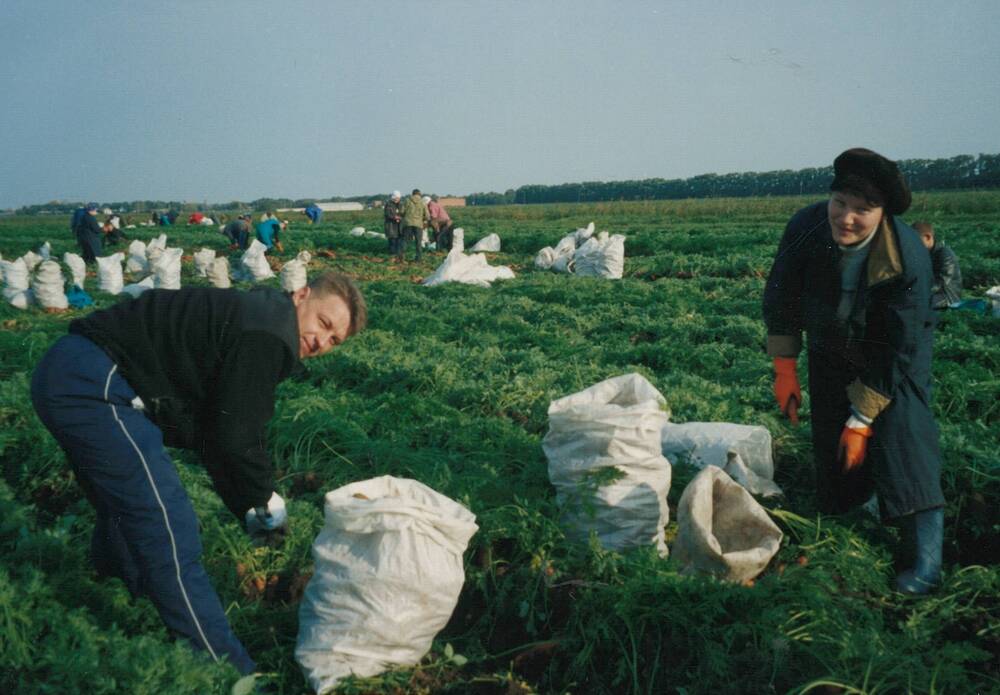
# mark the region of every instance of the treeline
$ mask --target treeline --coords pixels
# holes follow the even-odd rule
[[[604,182],[599,181],[553,185],[526,185],[503,192],[474,193],[466,197],[468,205],[482,205],[585,202],[624,200],[645,200],[723,197],[751,197],[826,193],[833,178],[833,165],[819,168],[724,174],[706,174],[684,179],[650,179]],[[979,154],[978,156],[962,155],[949,158],[899,160],[898,164],[904,172],[913,190],[937,190],[979,188],[1000,188],[1000,154]]]
[[[233,201],[222,203],[205,203],[155,200],[109,202],[98,202],[99,209],[108,208],[121,213],[139,213],[157,211],[176,211],[180,213],[200,212],[224,212],[250,210],[257,212],[271,211],[281,208],[289,208],[304,207],[313,202],[359,202],[367,206],[371,201],[385,199],[388,195],[377,194],[364,196],[296,199],[280,198],[260,198],[249,202]],[[69,214],[89,201],[51,201],[47,203],[20,207],[15,212],[22,215],[47,214]]]

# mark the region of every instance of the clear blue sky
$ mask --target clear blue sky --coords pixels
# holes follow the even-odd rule
[[[0,99],[0,207],[63,200],[171,199],[218,202],[266,197],[322,197],[411,189],[456,194],[512,188],[522,184],[692,175],[827,165],[844,148],[861,144],[896,159],[1000,152],[1000,1],[756,2],[510,2],[505,0],[456,2],[145,2],[2,0],[0,4]]]

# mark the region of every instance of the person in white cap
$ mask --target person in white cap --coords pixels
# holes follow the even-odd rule
[[[383,206],[384,216],[384,230],[388,243],[388,247],[389,253],[400,257],[402,253],[401,223],[402,215],[402,209],[401,194],[399,190],[394,190],[389,199]]]

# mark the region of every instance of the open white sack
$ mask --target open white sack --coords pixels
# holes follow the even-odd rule
[[[254,282],[260,282],[274,277],[274,273],[270,267],[265,256],[267,247],[257,239],[254,239],[248,248],[243,254],[241,258],[241,264],[243,268],[245,278]]]
[[[148,272],[149,267],[146,244],[140,240],[132,240],[127,248],[128,256],[126,263],[125,270],[132,274],[142,274]]]
[[[213,287],[220,288],[229,288],[231,284],[228,259],[225,257],[217,257],[212,262],[207,272],[207,276]]]
[[[541,443],[548,461],[549,477],[557,491],[557,502],[564,510],[562,518],[565,533],[570,540],[587,542],[591,532],[596,534],[603,547],[614,550],[654,545],[661,556],[668,555],[663,533],[669,517],[667,498],[671,480],[671,463],[661,454],[660,434],[669,417],[663,397],[651,383],[639,374],[632,373],[608,379],[575,394],[553,401],[548,408],[549,430]],[[596,488],[589,482],[593,475],[607,468],[615,468],[621,476],[614,481]]]
[[[448,282],[456,282],[484,287],[489,287],[495,280],[512,279],[516,276],[508,266],[490,266],[483,254],[466,255],[462,251],[453,248],[442,263],[433,274],[424,279],[422,285],[431,286]]]
[[[464,253],[464,228],[459,227],[452,230],[452,251],[457,250]]]
[[[365,227],[355,227],[350,230],[349,233],[352,236],[359,237],[363,237],[365,234]]]
[[[491,233],[474,244],[470,249],[470,253],[485,252],[499,252],[501,248],[501,238],[495,233]]]
[[[99,257],[96,259],[98,267],[98,290],[116,295],[122,291],[124,282],[123,278],[122,263],[124,255],[121,251],[106,257]]]
[[[718,467],[708,465],[685,488],[677,508],[678,534],[673,546],[673,556],[687,574],[710,574],[727,581],[740,582],[752,579],[762,572],[780,547],[782,533],[759,503],[743,488]]]
[[[136,298],[145,291],[155,288],[155,275],[150,275],[136,283],[131,283],[124,286],[121,292]]]
[[[71,274],[71,279],[73,284],[83,289],[86,277],[86,264],[82,257],[77,254],[70,252],[65,252],[63,256],[63,262],[69,267]]]
[[[38,265],[44,260],[42,256],[32,251],[28,251],[20,258],[22,258],[29,273],[33,272]]]
[[[282,267],[280,277],[282,289],[288,292],[292,292],[303,287],[307,284],[307,265],[311,259],[310,252],[303,250],[292,260],[288,262]]]
[[[299,631],[295,655],[310,685],[319,693],[330,692],[341,678],[351,675],[372,676],[393,666],[415,666],[430,648],[435,635],[444,627],[453,612],[464,581],[463,553],[477,528],[474,515],[459,504],[414,480],[384,476],[340,487],[325,495],[325,525],[312,546],[315,569],[299,608]]]
[[[366,230],[364,233],[365,238],[372,238],[383,239],[383,240],[387,238],[385,234],[381,232]]]
[[[765,427],[728,423],[692,422],[682,424],[666,423],[661,436],[663,454],[675,465],[687,463],[700,469],[710,465],[723,469],[734,480],[753,494],[768,497],[782,495],[781,488],[773,481],[774,471],[771,434]]]
[[[156,288],[171,289],[181,289],[181,258],[184,251],[180,248],[172,247],[164,250],[151,264],[151,270],[153,274]]]
[[[621,279],[623,275],[624,263],[624,246],[625,236],[618,234],[609,236],[606,232],[601,232],[598,236],[587,239],[576,251],[573,259],[574,271],[577,276],[601,277],[609,279]]]
[[[201,277],[207,277],[207,272],[212,262],[216,258],[216,253],[214,249],[202,248],[193,254],[194,267],[197,275]]]
[[[48,309],[65,309],[69,306],[65,291],[65,282],[60,265],[56,262],[51,260],[44,260],[38,267],[31,282],[32,289],[35,300],[42,307]]]
[[[50,242],[46,241],[38,248],[38,254],[43,261],[48,261],[51,257],[51,246]]]
[[[578,228],[573,235],[574,236],[578,247],[581,245],[594,235],[595,228],[595,224],[592,220],[586,228]]]

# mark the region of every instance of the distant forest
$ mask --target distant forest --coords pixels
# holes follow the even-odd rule
[[[467,205],[489,205],[675,199],[719,197],[749,197],[826,193],[833,176],[832,166],[817,168],[723,174],[706,174],[684,179],[650,179],[603,182],[599,181],[553,185],[526,185],[503,192],[474,193],[465,197]],[[898,161],[914,191],[984,188],[1000,188],[1000,154],[980,154],[937,159],[911,159]],[[350,201],[368,204],[388,197],[388,193],[361,196],[299,199],[263,198],[248,202],[206,203],[150,200],[123,202],[100,202],[101,206],[128,213],[162,210],[193,211],[274,210],[280,208],[303,207],[313,201]],[[53,201],[49,203],[20,207],[16,214],[68,214],[84,202]]]
[[[706,174],[684,179],[649,179],[603,182],[599,181],[553,185],[527,185],[504,192],[473,193],[466,198],[467,205],[488,205],[674,199],[720,197],[751,197],[827,193],[833,177],[833,165],[819,168],[723,174]],[[984,188],[1000,188],[1000,154],[980,154],[937,159],[911,159],[897,161],[914,191]]]

